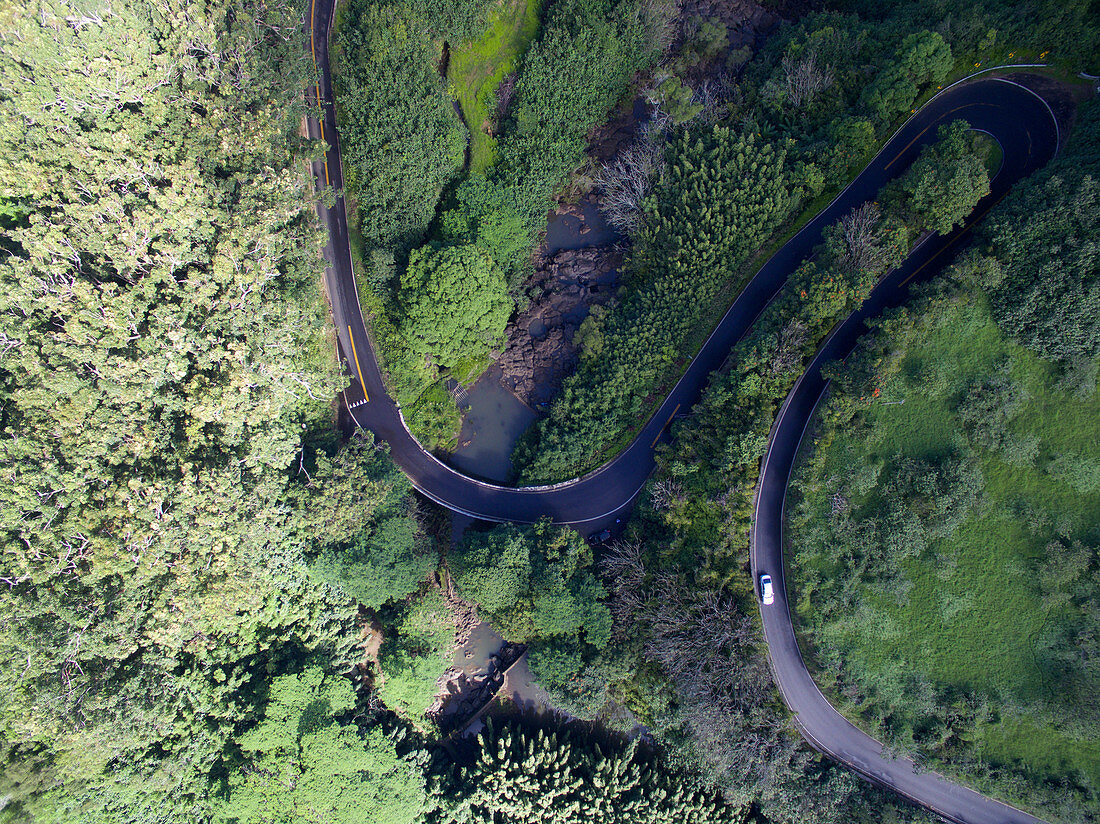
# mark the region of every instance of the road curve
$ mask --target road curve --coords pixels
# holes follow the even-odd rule
[[[798,449],[827,385],[821,370],[825,364],[846,358],[867,328],[865,321],[904,301],[911,282],[923,280],[951,259],[951,253],[966,241],[969,229],[1006,194],[1012,183],[1040,168],[1055,154],[1059,138],[1056,121],[1040,99],[1010,81],[990,79],[963,86],[931,104],[946,117],[963,117],[975,127],[991,133],[1003,146],[1006,159],[986,196],[966,224],[947,237],[924,243],[878,285],[870,299],[833,331],[785,400],[773,427],[757,490],[751,542],[751,567],[755,582],[762,572],[772,575],[776,603],[760,608],[775,679],[804,736],[814,747],[866,777],[959,824],[1036,824],[1040,819],[965,788],[931,772],[918,772],[911,760],[884,756],[882,745],[841,716],[825,698],[807,670],[798,647],[784,581],[783,528],[786,491]]]
[[[711,372],[718,368],[764,307],[820,239],[821,231],[853,208],[875,196],[881,186],[908,163],[935,134],[935,125],[960,116],[995,135],[1005,147],[1006,163],[1000,179],[1017,179],[1045,162],[1044,145],[1026,126],[1048,117],[1042,103],[1026,90],[997,80],[983,80],[944,93],[909,122],[853,184],[770,259],[750,281],[686,371],[634,441],[618,457],[582,478],[553,486],[512,488],[475,480],[452,469],[424,450],[406,429],[397,404],[388,396],[364,323],[353,276],[346,213],[341,199],[331,209],[319,204],[318,211],[328,230],[326,284],[341,348],[352,382],[344,397],[355,422],[389,444],[391,456],[421,493],[450,509],[492,521],[531,523],[543,517],[593,530],[611,521],[630,504],[654,467],[654,443],[667,436],[667,425],[677,409],[688,410],[698,399]],[[311,48],[319,70],[319,84],[310,96],[321,95],[323,118],[307,120],[311,138],[323,137],[330,147],[324,159],[314,163],[314,174],[338,191],[344,187],[328,60],[328,32],[335,0],[313,0],[311,11]],[[936,252],[951,239],[934,239],[921,249]],[[884,283],[883,294],[893,288]]]
[[[865,330],[864,320],[904,301],[910,284],[938,271],[965,238],[968,229],[1004,195],[1013,183],[1044,165],[1056,152],[1059,136],[1052,113],[1040,97],[1011,80],[987,78],[948,88],[912,117],[849,187],[768,260],[743,290],[675,387],[629,447],[609,463],[579,479],[546,487],[508,488],[463,476],[425,451],[406,429],[399,408],[386,392],[356,294],[345,209],[341,198],[331,208],[318,204],[319,217],[328,228],[326,286],[338,334],[338,344],[352,381],[343,398],[356,423],[389,444],[391,456],[419,491],[447,508],[486,520],[529,524],[545,516],[592,531],[606,525],[630,505],[654,466],[654,445],[667,435],[667,425],[678,409],[688,410],[698,399],[709,377],[820,238],[823,229],[876,194],[883,185],[906,167],[935,135],[937,125],[959,118],[992,135],[1004,149],[1004,162],[988,194],[966,226],[947,236],[928,239],[876,287],[868,301],[834,331],[785,401],[772,432],[758,489],[751,548],[753,574],[768,571],[776,582],[776,605],[762,609],[764,629],[779,689],[810,744],[868,778],[959,824],[1034,824],[1038,819],[950,782],[934,773],[917,773],[909,760],[885,758],[880,744],[840,716],[819,691],[805,667],[796,642],[784,588],[782,541],[783,508],[790,472],[802,435],[825,386],[821,373],[823,363],[845,357]],[[318,183],[342,191],[343,179],[328,59],[328,36],[336,0],[312,0],[307,28],[319,82],[306,96],[320,108],[320,117],[306,118],[309,137],[324,139],[330,148],[311,168]]]

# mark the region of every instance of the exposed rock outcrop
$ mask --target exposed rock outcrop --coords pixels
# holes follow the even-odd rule
[[[549,235],[569,236],[564,244],[585,247],[548,253],[545,246],[536,259],[536,272],[524,287],[530,303],[507,328],[507,345],[499,360],[503,385],[529,406],[538,408],[555,396],[563,379],[575,369],[579,354],[573,340],[577,330],[592,305],[609,303],[617,291],[622,252],[618,246],[605,245],[614,232],[598,214],[593,222],[598,200],[596,192],[587,194],[579,203],[562,204],[549,215]],[[683,0],[678,17],[676,40],[681,43],[698,27],[700,20],[720,20],[727,26],[729,50],[747,47],[748,55],[758,48],[782,18],[756,0]],[[587,155],[598,164],[607,164],[636,141],[641,124],[651,116],[652,107],[639,97],[624,104],[590,134]],[[693,68],[689,78],[694,88],[731,72],[724,56]],[[815,5],[816,0],[783,0],[781,13],[800,13]],[[647,80],[640,74],[635,83],[638,88]]]
[[[594,304],[605,304],[613,299],[618,287],[618,272],[622,256],[616,248],[604,246],[561,251],[540,261],[535,274],[526,286],[531,302],[524,311],[520,312],[507,329],[507,345],[498,362],[502,370],[502,383],[524,402],[533,407],[548,401],[558,389],[562,380],[576,365],[578,354],[574,341],[576,331]]]

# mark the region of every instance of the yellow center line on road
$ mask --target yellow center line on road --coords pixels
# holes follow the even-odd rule
[[[316,0],[312,0],[311,7],[310,30],[311,28],[311,54],[315,69],[315,74],[319,71],[316,60],[315,41],[315,16]],[[319,82],[315,83],[316,101],[318,108],[322,110],[318,122],[322,140],[326,140],[324,129],[324,117]],[[324,166],[326,185],[331,185],[327,157],[327,153],[323,162]]]
[[[369,402],[369,395],[367,391],[358,358],[351,326],[349,324],[348,331],[357,372],[364,397],[364,402]],[[316,0],[312,0],[310,24],[311,34],[311,53],[316,73],[318,70],[315,49],[315,29],[314,25],[315,17]],[[324,140],[324,115],[323,111],[318,119],[322,140]],[[322,105],[319,83],[318,81],[315,86],[317,104],[320,109]],[[326,152],[324,163],[326,185],[330,185],[329,172]]]
[[[349,324],[348,328],[348,332],[359,379],[365,400],[369,403],[369,396],[367,392],[358,359],[354,339],[351,327]]]
[[[672,413],[658,432],[656,437],[651,445],[651,449],[654,447],[666,428],[675,416],[681,404],[677,404]]]
[[[899,160],[902,155],[923,135],[933,126],[938,124],[932,123],[924,129],[899,152],[900,153],[883,168],[888,169]],[[961,109],[970,107],[993,106],[993,104],[981,103],[971,103],[957,107],[947,112],[947,116]]]

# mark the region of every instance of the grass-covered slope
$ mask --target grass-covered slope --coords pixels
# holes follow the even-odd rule
[[[820,679],[847,712],[894,745],[937,760],[985,790],[1037,809],[1052,821],[1091,821],[1100,812],[1100,667],[1100,552],[1100,394],[1096,390],[1098,269],[1095,250],[1100,228],[1096,215],[1099,115],[1095,104],[1084,111],[1073,142],[1049,170],[1021,187],[989,221],[983,252],[956,266],[945,281],[884,324],[879,333],[838,374],[811,451],[796,483],[798,501],[789,538],[793,591],[808,656],[816,662]]]
[[[508,0],[490,11],[486,30],[479,37],[450,47],[447,76],[460,105],[470,131],[470,172],[483,173],[496,161],[496,143],[491,133],[496,125],[501,101],[498,90],[503,80],[516,72],[519,61],[536,34],[543,0]],[[514,88],[514,76],[509,85]]]

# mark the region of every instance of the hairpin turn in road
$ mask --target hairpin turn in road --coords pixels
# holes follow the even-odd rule
[[[331,207],[318,203],[318,213],[328,232],[325,280],[343,357],[351,383],[343,398],[355,422],[389,445],[390,455],[421,493],[452,510],[490,521],[532,523],[543,516],[593,532],[608,525],[632,503],[654,467],[654,445],[668,436],[666,425],[676,408],[689,409],[698,399],[709,377],[819,240],[823,229],[871,198],[936,136],[937,126],[960,118],[995,137],[1005,153],[1002,167],[969,223],[947,236],[929,238],[875,288],[869,300],[834,331],[783,404],[771,435],[758,490],[751,548],[753,575],[769,573],[774,583],[775,603],[761,608],[764,628],[776,681],[802,732],[811,745],[873,781],[959,824],[1034,824],[1040,820],[929,772],[917,772],[911,761],[887,757],[879,743],[846,720],[828,703],[807,672],[796,642],[783,581],[782,524],[787,482],[803,434],[825,386],[820,367],[847,355],[866,328],[864,321],[904,301],[911,285],[937,272],[966,240],[970,227],[1004,196],[1012,184],[1043,166],[1056,152],[1060,136],[1051,109],[1040,96],[1010,79],[988,78],[961,83],[942,92],[913,116],[839,196],[771,257],[753,277],[635,440],[609,463],[578,479],[543,487],[509,488],[466,477],[431,455],[409,434],[397,405],[387,393],[359,305],[351,259],[346,212],[341,198]],[[308,30],[318,80],[306,97],[320,115],[306,120],[310,137],[326,141],[328,152],[312,166],[318,185],[342,191],[343,177],[328,57],[328,38],[335,0],[312,0]]]

